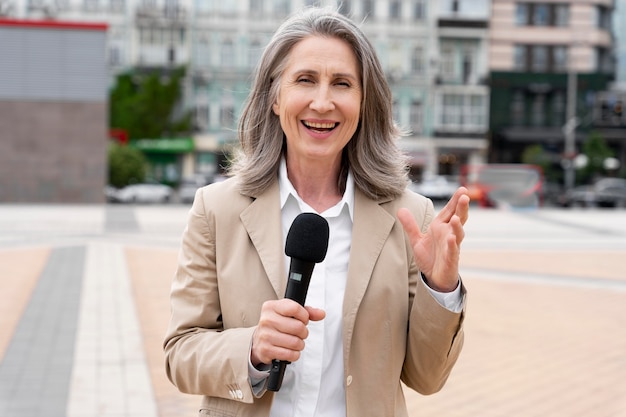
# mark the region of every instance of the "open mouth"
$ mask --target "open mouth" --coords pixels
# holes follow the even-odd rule
[[[325,122],[327,123],[319,123],[306,121],[302,121],[302,123],[306,128],[315,132],[324,133],[329,132],[336,128],[339,124],[340,123]]]

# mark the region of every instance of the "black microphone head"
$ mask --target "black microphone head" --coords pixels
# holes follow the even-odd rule
[[[321,216],[314,213],[300,213],[294,220],[288,232],[285,247],[285,254],[290,257],[305,261],[318,263],[323,261],[327,253],[329,236],[329,227],[327,221]]]

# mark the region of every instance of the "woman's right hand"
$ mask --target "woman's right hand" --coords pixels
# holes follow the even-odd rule
[[[308,322],[323,320],[326,311],[308,306],[304,307],[293,300],[285,298],[278,300],[270,300],[263,303],[259,323],[253,335],[250,360],[253,366],[257,367],[261,364],[270,364],[274,359],[283,361],[294,362],[299,359],[300,353],[304,348],[305,344],[304,340],[308,337],[309,332],[307,326]]]

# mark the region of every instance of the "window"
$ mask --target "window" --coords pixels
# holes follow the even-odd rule
[[[410,125],[413,132],[419,134],[422,130],[422,104],[417,101],[413,101],[410,108]]]
[[[524,94],[521,90],[516,90],[513,94],[510,107],[511,111],[511,118],[512,124],[516,126],[520,126],[524,124],[524,116],[525,112],[524,109],[525,107]]]
[[[467,109],[468,114],[467,123],[469,126],[476,127],[486,127],[486,99],[484,96],[476,95],[471,95],[469,98],[469,105]]]
[[[549,5],[545,4],[535,4],[532,17],[532,22],[534,26],[548,26],[550,19],[550,9]]]
[[[516,4],[515,15],[515,24],[518,26],[524,26],[528,25],[535,26],[551,26],[564,27],[569,25],[569,5],[558,3],[536,3],[524,2]]]
[[[252,15],[256,15],[257,16],[262,14],[263,12],[264,4],[263,0],[250,0],[249,3],[249,10]]]
[[[463,100],[463,96],[459,94],[443,94],[443,102],[441,118],[441,124],[445,126],[448,125],[459,126],[463,124],[462,111]]]
[[[220,109],[220,123],[222,127],[227,128],[232,128],[234,124],[235,120],[234,115],[234,108],[230,105],[223,105]]]
[[[233,43],[229,38],[222,43],[221,52],[221,66],[226,67],[234,67],[235,62],[234,61],[234,52]]]
[[[569,26],[569,4],[556,4],[553,9],[554,13],[554,26],[563,27]]]
[[[536,94],[533,99],[531,106],[531,126],[545,126],[546,112],[546,98],[544,94]]]
[[[472,48],[468,48],[464,51],[463,58],[463,63],[462,72],[463,70],[462,79],[463,83],[468,84],[472,81],[471,77],[473,73],[473,62],[474,52]]]
[[[401,2],[398,0],[391,0],[389,6],[389,18],[392,20],[399,20],[401,17]]]
[[[611,30],[611,12],[607,7],[603,6],[597,6],[596,12],[597,16],[597,27],[601,29],[607,30]]]
[[[441,49],[440,66],[440,74],[443,79],[449,79],[454,77],[455,73],[455,67],[454,50],[453,46],[448,44],[442,43]]]
[[[411,72],[414,74],[422,74],[424,71],[424,55],[423,48],[418,46],[414,48],[411,58]]]
[[[447,130],[468,131],[484,130],[487,126],[487,96],[479,94],[444,94],[442,98],[442,105],[440,117],[440,123],[443,128]]]
[[[255,68],[260,60],[260,59],[262,52],[262,48],[261,43],[257,40],[253,40],[255,41],[252,41],[249,47],[249,63],[248,63],[250,68]]]
[[[528,24],[529,20],[528,18],[529,10],[529,4],[525,3],[517,3],[516,8],[515,21],[516,25],[520,26],[524,26]]]
[[[552,96],[552,112],[553,116],[551,121],[553,126],[562,126],[565,122],[565,96],[564,92],[560,91],[556,91]]]
[[[413,19],[416,21],[421,21],[425,19],[426,17],[426,0],[415,0],[413,7]]]
[[[534,45],[532,48],[532,55],[531,70],[534,72],[548,72],[548,47],[541,45]]]
[[[514,70],[519,71],[525,71],[527,68],[527,63],[528,59],[527,50],[528,49],[526,45],[515,45],[514,48],[513,66]]]
[[[206,131],[209,127],[209,110],[207,100],[205,96],[200,96],[196,98],[196,102],[194,116],[195,125],[198,129],[202,131]]]
[[[552,49],[552,70],[555,72],[566,72],[568,69],[568,56],[567,47],[563,46],[554,46]]]

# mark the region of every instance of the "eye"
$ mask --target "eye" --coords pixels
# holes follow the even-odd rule
[[[345,80],[337,80],[334,84],[340,87],[344,87],[348,88],[351,87],[352,84],[349,81]]]
[[[313,83],[313,80],[309,77],[300,77],[295,81],[298,83]]]

